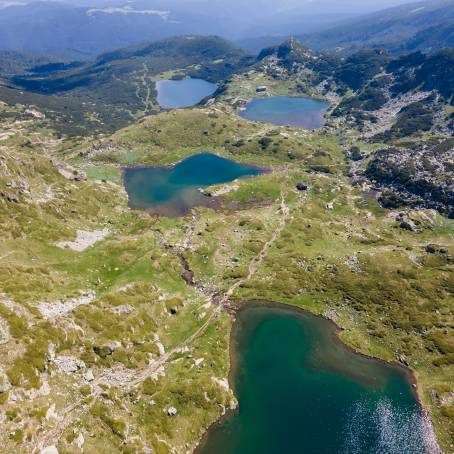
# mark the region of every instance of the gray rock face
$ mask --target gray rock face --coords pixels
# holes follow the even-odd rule
[[[399,358],[399,362],[404,365],[407,366],[409,366],[409,364],[405,356],[404,355],[400,355]]]
[[[113,342],[111,343],[100,346],[94,346],[93,349],[95,353],[99,356],[104,358],[113,354],[117,349],[121,347],[121,343]]]
[[[84,378],[87,382],[91,382],[94,381],[94,375],[91,369],[89,369],[83,374]]]
[[[404,229],[402,230],[407,230],[413,232],[418,232],[419,230],[413,221],[409,220],[405,220],[400,223],[400,228]]]

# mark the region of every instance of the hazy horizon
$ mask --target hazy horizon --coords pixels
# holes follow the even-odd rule
[[[210,8],[215,7],[224,10],[231,10],[238,7],[239,16],[246,10],[255,9],[257,14],[261,14],[271,12],[305,11],[309,13],[325,14],[329,14],[341,12],[346,13],[361,13],[374,11],[408,3],[416,3],[421,0],[410,1],[402,0],[378,0],[371,2],[365,2],[361,0],[267,0],[250,0],[246,2],[242,0],[231,0],[227,3],[223,0],[0,0],[0,7],[19,6],[25,6],[32,3],[44,3],[48,2],[57,3],[64,3],[77,6],[88,7],[93,6],[103,8],[136,5],[140,8],[165,8],[170,9],[174,8],[191,9],[202,6]]]
[[[273,40],[285,39],[290,36],[303,36],[325,30],[347,21],[356,19],[363,15],[398,5],[420,3],[401,0],[380,0],[369,2],[360,0],[241,0],[179,0],[0,0],[0,49],[28,51],[74,59],[87,59],[106,51],[168,37],[188,34],[203,35],[217,35],[236,43],[245,49],[255,52],[259,47],[274,44]]]

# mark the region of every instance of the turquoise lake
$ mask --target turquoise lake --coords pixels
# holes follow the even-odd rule
[[[319,128],[325,124],[324,114],[329,106],[326,102],[313,99],[300,97],[274,96],[275,97],[255,98],[247,102],[245,110],[241,111],[239,115],[247,120],[272,123],[278,125],[289,125],[299,127],[310,130]]]
[[[198,189],[213,185],[230,182],[242,177],[259,175],[264,172],[260,168],[234,162],[210,153],[202,153],[186,159],[172,167],[154,167],[128,168],[124,170],[124,184],[129,197],[130,206],[135,209],[141,209],[165,216],[180,216],[186,214],[193,206],[208,206],[213,203],[213,199],[201,193]]]
[[[305,313],[283,308],[250,306],[240,311],[232,333],[233,365],[232,383],[239,402],[239,409],[210,428],[196,454],[426,454],[438,452],[429,426],[412,391],[408,372],[400,367],[383,363],[354,353],[338,340],[333,323]]]
[[[157,99],[160,106],[167,109],[189,107],[198,104],[201,100],[215,92],[217,88],[217,85],[201,79],[197,79],[187,78],[189,79],[175,80],[164,80],[156,82],[156,89],[158,94]]]

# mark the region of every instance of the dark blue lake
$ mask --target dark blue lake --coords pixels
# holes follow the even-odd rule
[[[240,116],[248,120],[272,123],[278,125],[289,125],[299,127],[310,130],[319,128],[325,124],[324,114],[329,106],[326,102],[313,99],[300,97],[274,96],[275,97],[255,98],[247,103],[245,110],[240,112]]]
[[[187,78],[189,79],[175,80],[162,80],[156,82],[156,87],[158,94],[157,99],[160,106],[167,109],[188,107],[196,105],[204,98],[214,93],[217,89],[217,85],[201,79],[197,79]]]
[[[285,307],[246,307],[239,312],[232,334],[232,383],[239,402],[238,410],[210,428],[196,454],[434,454],[439,452],[430,427],[411,388],[411,378],[405,369],[356,354],[338,340],[333,323],[318,317],[286,308]]]
[[[186,214],[193,206],[208,206],[213,203],[213,199],[201,193],[199,189],[213,185],[232,181],[242,177],[259,175],[264,172],[260,168],[234,162],[210,153],[202,153],[186,159],[172,167],[156,167],[128,168],[124,170],[124,184],[129,197],[130,206],[135,209],[142,209],[158,214],[169,216],[180,216]]]

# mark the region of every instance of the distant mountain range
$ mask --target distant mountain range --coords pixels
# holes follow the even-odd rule
[[[215,34],[239,43],[246,49],[257,51],[264,46],[281,42],[289,35],[307,35],[307,40],[316,47],[349,46],[360,40],[363,34],[367,45],[370,40],[364,31],[352,37],[345,36],[347,43],[341,44],[336,41],[343,35],[308,35],[348,20],[353,24],[358,16],[377,9],[378,3],[355,0],[344,0],[340,2],[332,0],[281,0],[277,3],[271,0],[231,0],[227,2],[220,0],[118,0],[15,1],[0,0],[0,50],[11,50],[51,55],[68,60],[88,60],[106,51],[170,37],[190,34],[205,35]],[[410,38],[423,29],[421,25],[417,27],[403,27],[405,38]],[[404,0],[381,0],[380,5],[396,5]],[[427,21],[427,27],[435,25],[434,21]],[[267,37],[258,41],[253,40],[261,36]],[[368,33],[368,24],[365,29]]]
[[[316,25],[318,30],[314,31],[302,21],[300,30],[306,30],[303,32],[247,38],[237,41],[238,45],[247,51],[258,52],[265,47],[278,44],[293,35],[309,47],[316,50],[333,51],[342,54],[349,54],[361,48],[385,48],[394,53],[409,52],[417,50],[427,53],[440,49],[454,46],[454,0],[430,0],[432,1],[415,2],[346,20],[339,16],[336,23],[329,22],[327,17]]]
[[[221,34],[224,30],[221,22],[215,18],[210,18],[202,12],[178,11],[172,11],[165,7],[161,8],[148,6],[131,2],[123,6],[115,6],[95,7],[81,7],[59,2],[35,2],[27,5],[15,5],[0,10],[0,49],[53,55],[70,60],[90,59],[106,51],[161,39],[167,37],[193,33],[198,30],[207,35],[216,33]]]
[[[429,52],[446,47],[452,47],[454,43],[454,0],[433,0],[406,4],[377,12],[336,26],[320,32],[297,36],[305,45],[316,50],[336,50],[342,52],[350,52],[360,48],[368,47],[375,48],[386,48],[393,52],[401,52],[417,50]]]

